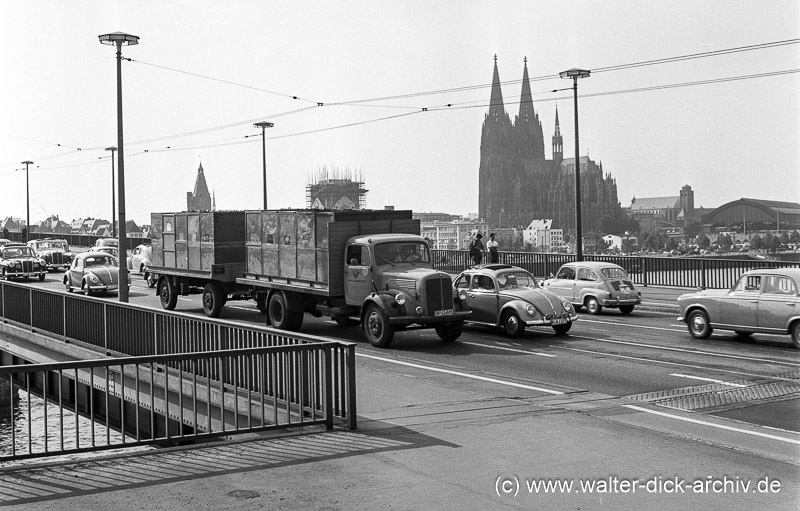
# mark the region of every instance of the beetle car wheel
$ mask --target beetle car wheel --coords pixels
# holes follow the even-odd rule
[[[394,330],[392,326],[388,323],[388,319],[385,313],[375,304],[370,304],[367,308],[363,324],[363,331],[369,342],[374,346],[380,348],[385,348],[389,346],[393,340]]]
[[[511,337],[520,337],[524,331],[525,327],[516,313],[512,311],[508,311],[503,314],[502,325],[507,334]]]
[[[791,328],[792,340],[796,348],[800,348],[800,319],[799,321],[795,321]]]
[[[619,307],[620,312],[624,315],[628,315],[629,314],[634,310],[635,306],[633,305],[623,305]]]
[[[585,302],[585,306],[588,312],[593,315],[597,315],[601,313],[603,307],[599,303],[597,299],[593,297],[587,297]]]
[[[83,284],[82,289],[83,293],[87,296],[91,296],[92,292],[89,285],[88,281],[84,281]]]
[[[221,286],[214,282],[208,282],[204,287],[202,298],[203,311],[207,317],[214,318],[219,316],[224,306],[226,299],[226,297],[221,288]]]
[[[447,342],[451,342],[456,340],[462,335],[464,321],[456,321],[454,322],[438,324],[435,327],[435,331],[442,341]]]
[[[566,324],[554,325],[552,327],[556,334],[561,335],[566,334],[571,328],[572,324],[571,322]]]
[[[709,337],[712,331],[708,317],[704,311],[693,311],[688,317],[688,326],[691,336],[697,339],[705,339]]]
[[[167,279],[162,277],[159,281],[158,286],[158,293],[163,310],[174,310],[177,303],[177,293],[175,288]]]

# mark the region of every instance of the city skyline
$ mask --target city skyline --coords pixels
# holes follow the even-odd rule
[[[265,133],[270,208],[303,208],[308,176],[322,165],[363,169],[368,209],[385,207],[466,215],[478,212],[478,175],[481,125],[489,107],[493,60],[496,54],[508,113],[515,115],[526,57],[534,105],[548,140],[558,108],[566,156],[574,148],[570,81],[558,79],[558,72],[578,66],[594,72],[579,85],[581,156],[588,156],[616,179],[620,204],[627,208],[633,198],[674,196],[684,184],[693,187],[697,208],[712,208],[743,197],[800,203],[800,138],[799,8],[795,2],[771,1],[768,8],[748,2],[566,2],[556,7],[543,2],[459,2],[386,4],[379,10],[367,2],[330,3],[306,1],[288,7],[241,0],[220,6],[208,1],[159,3],[85,2],[79,9],[36,1],[12,5],[0,22],[5,79],[0,93],[0,180],[4,194],[0,216],[26,217],[25,161],[29,160],[31,224],[55,213],[61,218],[111,217],[111,155],[103,149],[116,142],[114,50],[99,44],[97,35],[120,30],[141,36],[140,45],[123,48],[123,82],[127,218],[146,225],[153,211],[183,211],[201,161],[219,210],[261,209],[261,133],[252,123],[267,120],[276,124]]]

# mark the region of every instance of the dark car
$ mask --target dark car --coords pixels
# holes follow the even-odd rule
[[[101,238],[96,241],[95,247],[119,247],[119,240],[116,238],[112,238]]]
[[[5,280],[20,278],[38,277],[40,281],[44,281],[47,271],[46,264],[44,260],[34,254],[33,250],[29,246],[18,244],[13,244],[0,247],[0,276]]]
[[[527,327],[536,326],[552,327],[556,333],[563,334],[569,331],[577,316],[571,303],[540,287],[533,276],[524,269],[504,264],[487,264],[478,266],[465,270],[455,279],[454,284],[460,305],[463,309],[473,311],[469,322],[500,327],[511,337],[519,337]]]
[[[692,337],[699,339],[708,338],[714,329],[729,330],[734,331],[737,335],[746,337],[754,333],[789,334],[796,348],[800,346],[800,269],[794,268],[752,270],[745,272],[730,290],[703,290],[678,296],[679,316],[678,320],[685,322]]]
[[[45,238],[47,239],[33,240],[28,242],[28,246],[32,248],[36,255],[43,259],[46,262],[48,270],[52,270],[61,269],[66,270],[70,266],[73,256],[69,249],[68,242],[63,239],[59,239]]]
[[[543,282],[542,286],[563,298],[569,300],[576,308],[585,307],[590,314],[600,314],[603,308],[617,308],[624,314],[630,314],[641,301],[641,294],[635,287],[627,272],[619,265],[611,263],[595,261],[567,262],[559,270],[555,277],[551,277]]]
[[[76,255],[70,267],[65,273],[63,282],[67,291],[79,290],[88,296],[96,292],[119,290],[119,267],[117,259],[107,253],[97,252],[86,252]],[[130,286],[130,277],[128,276],[128,286]]]

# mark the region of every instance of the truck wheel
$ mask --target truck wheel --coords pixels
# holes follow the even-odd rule
[[[274,294],[269,298],[268,309],[267,313],[269,321],[274,328],[291,331],[296,331],[302,325],[303,313],[292,312],[288,311],[284,296],[279,292]]]
[[[267,293],[258,293],[255,298],[257,309],[264,315],[267,311],[267,307],[266,303],[267,299]]]
[[[160,277],[158,284],[158,292],[163,310],[174,310],[177,303],[177,291],[174,286],[170,283],[166,277]]]
[[[206,316],[211,318],[215,318],[219,316],[226,302],[226,297],[220,285],[214,282],[210,282],[205,284],[203,291],[202,300],[203,310]]]
[[[444,323],[435,325],[435,331],[442,341],[447,342],[452,342],[459,338],[462,333],[464,322],[462,321]]]
[[[368,341],[374,346],[380,348],[386,348],[392,343],[394,332],[394,328],[388,323],[388,319],[385,313],[376,304],[370,304],[367,308],[362,327],[364,333]]]

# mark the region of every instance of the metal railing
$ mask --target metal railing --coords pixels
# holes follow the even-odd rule
[[[110,374],[112,367],[128,381],[142,370],[133,368],[141,363],[151,368],[164,365],[165,373],[179,379],[178,388],[186,390],[184,383],[205,380],[205,388],[211,389],[217,384],[237,395],[243,392],[257,395],[259,399],[281,400],[289,407],[284,413],[297,413],[301,424],[318,424],[317,415],[323,414],[326,425],[335,419],[353,430],[356,425],[355,344],[267,328],[246,326],[198,316],[147,308],[119,302],[94,300],[83,296],[38,289],[9,282],[0,282],[0,317],[4,322],[19,328],[90,348],[106,355],[126,357],[105,360],[70,363],[72,370],[85,371],[97,366],[103,374]],[[16,374],[15,385],[26,385],[19,375],[31,373],[43,375],[67,368],[48,364],[0,368],[0,376]],[[260,426],[255,429],[295,426],[293,420]],[[151,438],[148,442],[155,442],[160,438]],[[72,380],[79,381],[77,372]],[[129,396],[139,396],[131,390]]]
[[[636,283],[645,286],[654,285],[670,287],[709,288],[723,289],[732,287],[744,271],[761,268],[800,268],[800,262],[788,261],[773,261],[746,259],[732,259],[717,257],[661,257],[637,256],[583,255],[585,261],[602,261],[614,263],[626,269]],[[499,252],[499,263],[521,267],[539,278],[544,278],[557,272],[561,265],[575,260],[575,254],[516,252]],[[467,251],[459,250],[432,250],[434,267],[440,270],[453,273],[458,272],[474,264]],[[489,260],[486,252],[482,262],[486,264]]]

